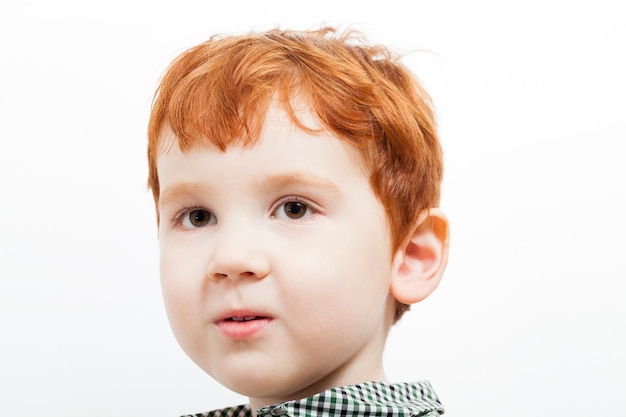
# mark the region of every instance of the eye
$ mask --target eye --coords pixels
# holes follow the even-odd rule
[[[316,212],[310,203],[298,197],[290,196],[292,197],[287,197],[277,205],[272,216],[275,218],[285,220],[302,220],[315,214]]]
[[[180,222],[181,226],[188,229],[199,228],[204,227],[208,225],[217,223],[215,216],[210,212],[206,210],[202,209],[192,209],[182,214]]]

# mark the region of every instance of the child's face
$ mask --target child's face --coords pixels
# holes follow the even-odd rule
[[[391,270],[390,239],[383,207],[372,191],[356,150],[329,134],[311,135],[293,126],[284,113],[273,106],[269,111],[262,137],[253,147],[231,147],[225,153],[213,148],[198,148],[184,154],[167,134],[162,138],[165,144],[157,162],[161,191],[159,203],[160,217],[161,277],[166,308],[174,333],[186,353],[203,369],[221,383],[259,403],[271,403],[312,394],[330,387],[368,380],[383,380],[381,356],[388,329],[392,321],[395,303],[389,291]]]

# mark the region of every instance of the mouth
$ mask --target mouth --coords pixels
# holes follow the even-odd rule
[[[273,324],[274,318],[264,315],[250,313],[242,314],[238,313],[232,314],[231,312],[215,323],[218,330],[227,338],[233,340],[239,340],[256,338],[261,337],[264,332]]]
[[[271,319],[272,317],[264,311],[258,309],[246,308],[236,308],[234,309],[230,309],[217,316],[215,322],[246,322],[258,320]]]
[[[268,317],[266,316],[261,316],[256,315],[252,316],[235,316],[226,318],[224,321],[231,322],[246,322],[256,320],[261,320],[268,319]]]

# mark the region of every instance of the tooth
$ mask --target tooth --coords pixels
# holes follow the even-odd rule
[[[247,316],[243,318],[247,321],[255,319],[257,317],[255,316]]]
[[[240,317],[232,317],[233,322],[234,321],[238,321],[239,322],[244,321],[244,318]]]

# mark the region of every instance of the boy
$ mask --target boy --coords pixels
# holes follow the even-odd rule
[[[410,73],[386,48],[368,46],[360,39],[328,28],[309,32],[272,31],[231,37],[216,37],[183,53],[172,64],[157,90],[149,125],[149,183],[156,203],[161,253],[161,279],[166,309],[175,336],[186,353],[201,368],[225,386],[249,398],[250,404],[196,416],[242,416],[401,415],[438,416],[444,412],[429,383],[387,384],[382,366],[383,349],[389,329],[412,304],[425,298],[437,287],[446,265],[448,250],[448,222],[437,208],[442,170],[441,152],[429,97]]]

